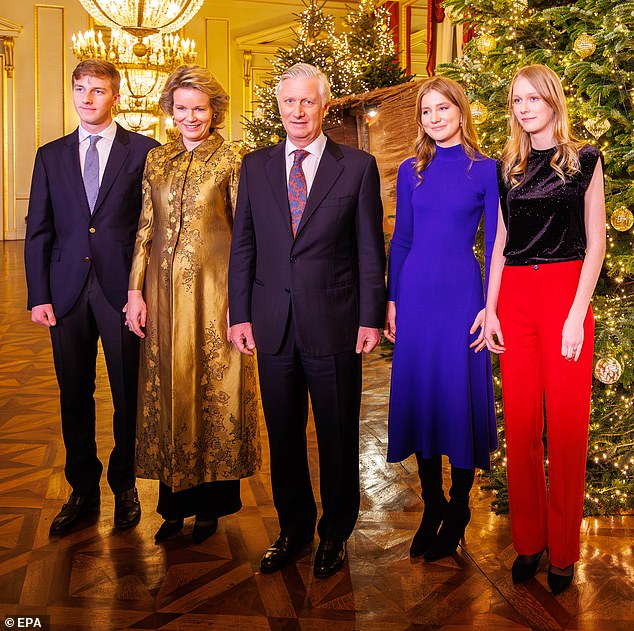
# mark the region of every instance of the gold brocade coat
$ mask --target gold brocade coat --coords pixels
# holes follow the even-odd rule
[[[143,181],[143,204],[133,256],[129,288],[142,290],[147,306],[146,337],[142,342],[139,378],[136,464],[138,477],[160,480],[177,492],[205,482],[242,478],[252,475],[261,463],[257,421],[256,378],[253,358],[241,355],[226,340],[227,318],[227,276],[233,215],[242,153],[215,132],[192,151],[187,151],[181,139],[152,150],[148,155]]]

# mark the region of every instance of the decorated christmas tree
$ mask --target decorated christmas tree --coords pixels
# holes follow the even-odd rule
[[[634,203],[634,134],[633,123],[634,95],[634,2],[619,2],[615,0],[579,0],[575,2],[551,2],[519,0],[446,0],[444,4],[456,21],[462,22],[476,34],[465,47],[463,57],[454,64],[440,66],[437,71],[458,80],[467,90],[483,147],[491,157],[498,157],[507,137],[507,93],[510,80],[517,68],[532,63],[542,63],[552,67],[562,79],[567,97],[571,121],[577,137],[600,148],[605,158],[605,174],[607,221],[607,251],[605,264],[592,304],[596,320],[595,349],[595,375],[590,430],[586,498],[586,514],[615,513],[634,509],[634,361],[634,237],[632,228]],[[496,509],[502,511],[507,509],[503,426],[501,422],[501,448],[494,457],[491,485],[497,492]],[[498,413],[503,417],[498,386]]]
[[[361,0],[358,7],[350,12],[344,20],[347,31],[347,37],[350,49],[359,58],[362,71],[361,82],[365,91],[377,88],[390,86],[405,82],[411,78],[401,66],[390,27],[389,14],[387,7],[379,4],[378,0]]]
[[[305,10],[297,16],[298,24],[294,31],[294,45],[289,48],[280,48],[272,60],[272,73],[263,86],[255,86],[256,96],[253,119],[244,121],[248,145],[252,148],[276,144],[284,134],[276,98],[276,86],[280,76],[289,67],[300,62],[312,64],[321,69],[329,79],[333,98],[364,92],[375,88],[402,82],[409,79],[398,67],[398,60],[389,29],[389,14],[373,0],[362,0],[358,9],[351,12],[345,19],[348,31],[336,33],[334,16],[324,13],[324,2],[317,0],[303,0],[306,6]]]

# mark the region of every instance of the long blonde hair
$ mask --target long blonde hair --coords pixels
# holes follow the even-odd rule
[[[520,184],[524,179],[531,147],[530,135],[522,128],[513,111],[513,92],[516,81],[521,77],[529,82],[538,94],[553,111],[553,134],[556,150],[549,164],[562,180],[580,170],[579,150],[583,145],[571,135],[565,97],[560,79],[552,69],[541,64],[527,65],[516,72],[509,89],[508,100],[510,135],[502,153],[502,174],[506,183],[514,187]]]
[[[422,173],[436,155],[436,142],[427,135],[422,124],[422,100],[424,96],[433,90],[441,94],[460,109],[462,122],[461,127],[461,143],[466,154],[472,161],[478,159],[478,154],[481,154],[468,100],[461,86],[456,82],[446,77],[436,76],[423,82],[418,92],[416,102],[416,121],[418,128],[418,134],[415,146],[416,161],[415,172],[422,181]]]

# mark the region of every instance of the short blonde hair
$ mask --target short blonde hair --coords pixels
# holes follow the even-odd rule
[[[177,68],[168,78],[163,89],[159,102],[161,109],[169,115],[173,115],[174,91],[180,88],[191,88],[196,89],[209,97],[209,102],[213,113],[212,130],[220,127],[228,110],[229,96],[215,77],[206,69],[196,65],[184,65]]]

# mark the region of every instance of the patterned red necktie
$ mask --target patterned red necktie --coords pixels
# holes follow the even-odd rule
[[[293,234],[295,236],[305,208],[307,197],[307,185],[305,175],[302,168],[302,161],[309,155],[308,151],[302,149],[294,150],[294,161],[290,171],[288,186],[288,195],[291,217],[291,222]]]

